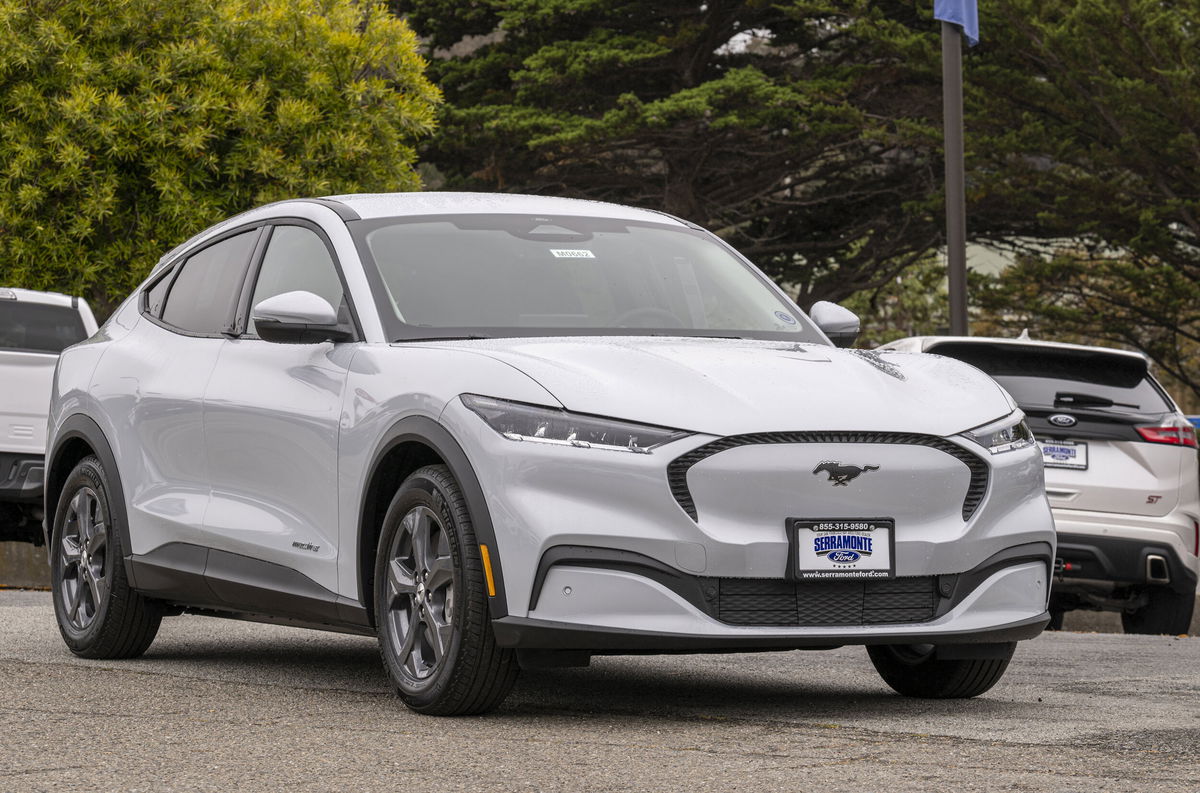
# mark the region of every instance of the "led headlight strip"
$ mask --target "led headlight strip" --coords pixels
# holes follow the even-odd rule
[[[1028,447],[1034,444],[1033,434],[1024,421],[1024,414],[1019,410],[1008,416],[964,433],[966,437],[987,449],[992,455]]]
[[[561,409],[516,402],[469,394],[460,397],[464,405],[483,419],[491,428],[511,441],[540,443],[646,454],[656,447],[687,436],[691,433],[655,426],[631,423],[613,419],[574,413]]]

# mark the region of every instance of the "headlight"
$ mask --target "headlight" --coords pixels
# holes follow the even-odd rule
[[[686,436],[690,433],[660,427],[630,423],[612,419],[572,413],[565,410],[514,402],[475,395],[465,394],[460,397],[465,406],[478,415],[494,430],[512,441],[527,441],[586,448],[594,448],[637,453],[649,453],[651,449]]]
[[[964,435],[989,450],[992,455],[1027,447],[1035,443],[1032,433],[1024,421],[1024,414],[1019,411],[1009,416],[970,431]]]

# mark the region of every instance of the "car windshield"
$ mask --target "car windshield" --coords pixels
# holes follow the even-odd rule
[[[88,336],[78,310],[63,306],[0,299],[0,350],[59,354],[67,347],[83,340]]]
[[[761,275],[707,233],[677,226],[602,218],[513,215],[461,215],[396,218],[352,223],[383,316],[393,339],[618,334],[742,337],[826,343],[805,316],[780,298]]]
[[[930,348],[928,352],[955,358],[975,366],[991,376],[1006,389],[1022,408],[1048,410],[1079,409],[1124,412],[1159,413],[1170,411],[1171,407],[1150,378],[1145,360],[1096,350],[1076,350],[965,342],[946,342]]]

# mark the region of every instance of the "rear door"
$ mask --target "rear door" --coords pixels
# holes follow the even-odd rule
[[[116,426],[114,442],[129,505],[132,553],[145,554],[169,543],[181,543],[194,549],[207,545],[203,522],[210,494],[203,434],[203,394],[226,334],[232,329],[236,300],[261,228],[234,230],[165,270],[142,294],[142,320],[105,350],[104,366],[98,367],[90,388]]]
[[[338,528],[337,455],[343,392],[356,343],[281,344],[260,339],[249,316],[250,308],[269,297],[291,291],[309,291],[329,301],[350,328],[354,327],[349,302],[332,248],[319,225],[298,221],[278,221],[270,230],[259,264],[252,269],[238,317],[237,336],[224,341],[205,393],[204,425],[212,501],[205,521],[211,547],[295,570],[327,592],[337,591],[336,569]],[[304,581],[286,575],[277,582],[258,582],[320,599],[326,596]]]
[[[1162,517],[1177,506],[1183,457],[1196,452],[1181,443],[1177,424],[1181,423],[1173,403],[1148,372],[1146,361],[1139,356],[1111,352],[1013,344],[948,341],[932,347],[927,351],[960,359],[987,372],[1013,396],[1027,416],[1027,421],[1043,449],[1047,492],[1052,507]]]

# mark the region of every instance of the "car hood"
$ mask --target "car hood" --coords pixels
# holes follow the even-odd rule
[[[910,432],[944,436],[962,432],[1008,414],[1016,405],[993,380],[971,366],[937,355],[835,349],[826,345],[700,338],[618,337],[572,337],[474,340],[438,343],[481,354],[515,367],[537,381],[569,410],[718,435],[774,431],[824,430]]]

